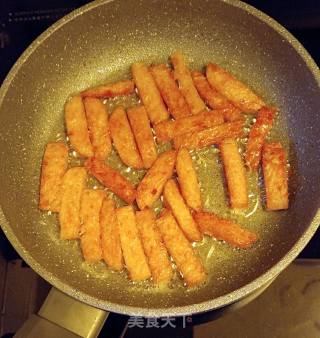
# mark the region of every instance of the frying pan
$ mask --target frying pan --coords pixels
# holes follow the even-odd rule
[[[55,287],[80,300],[99,308],[129,315],[156,316],[183,315],[217,309],[240,300],[264,285],[277,275],[295,258],[315,232],[320,220],[320,144],[318,130],[320,123],[320,78],[318,68],[297,40],[273,20],[250,6],[234,0],[218,1],[194,0],[184,1],[124,0],[108,1],[94,2],[75,11],[59,21],[38,38],[24,53],[12,69],[2,86],[0,94],[0,187],[0,221],[4,232],[18,252],[34,270]],[[99,83],[129,77],[129,65],[136,61],[165,62],[173,50],[180,50],[186,55],[192,68],[199,69],[209,61],[213,61],[225,67],[263,96],[266,101],[279,107],[280,115],[272,137],[283,141],[288,150],[291,164],[290,189],[290,210],[283,212],[265,213],[258,198],[252,202],[259,210],[255,215],[236,215],[243,225],[257,232],[260,237],[259,244],[247,251],[234,250],[225,244],[208,239],[198,246],[208,270],[208,283],[200,288],[187,290],[181,285],[165,290],[132,283],[123,274],[111,273],[102,263],[91,267],[83,262],[77,241],[60,241],[56,216],[40,212],[37,207],[40,164],[46,142],[63,138],[63,106],[69,94]],[[207,209],[221,213],[227,212],[223,189],[216,183],[221,179],[215,165],[219,165],[216,155],[210,148],[195,155],[205,160],[208,169],[199,168],[200,178],[203,182]]]

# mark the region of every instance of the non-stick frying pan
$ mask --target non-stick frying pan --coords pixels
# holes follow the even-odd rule
[[[320,78],[318,68],[300,44],[284,29],[270,18],[249,6],[237,1],[175,0],[137,0],[133,1],[117,0],[94,2],[70,14],[55,24],[35,41],[20,58],[3,84],[0,94],[0,202],[1,206],[0,219],[3,230],[13,245],[30,266],[55,287],[78,299],[100,308],[121,313],[148,316],[179,315],[208,311],[238,301],[269,281],[279,273],[297,256],[316,230],[320,220],[320,143],[319,139],[320,115]],[[208,284],[200,288],[188,290],[181,285],[167,290],[132,284],[123,274],[111,273],[102,263],[92,267],[83,262],[77,241],[59,241],[59,230],[55,215],[44,214],[37,209],[40,165],[45,143],[63,136],[63,107],[68,95],[96,84],[130,76],[129,67],[134,61],[165,62],[173,50],[180,50],[188,57],[191,67],[199,69],[211,60],[224,66],[262,95],[267,102],[279,107],[280,115],[272,138],[282,140],[288,149],[292,166],[290,181],[290,209],[286,212],[263,213],[261,204],[257,204],[259,211],[251,217],[236,215],[243,225],[257,232],[260,237],[259,244],[247,251],[234,250],[225,244],[207,239],[199,249],[209,272]],[[212,149],[195,154],[207,163],[207,169],[199,168],[200,176],[203,181],[207,209],[221,213],[227,212],[223,189],[217,183],[221,178],[215,166],[220,166]],[[254,204],[258,197],[252,197]]]

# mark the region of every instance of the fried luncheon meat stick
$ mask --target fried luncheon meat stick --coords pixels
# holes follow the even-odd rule
[[[127,113],[134,136],[143,162],[144,168],[149,169],[157,158],[157,152],[152,132],[150,125],[150,121],[147,114],[146,110],[144,106],[136,106],[128,109]]]
[[[172,63],[174,68],[174,78],[179,82],[179,87],[189,106],[191,110],[192,114],[196,114],[206,109],[206,105],[205,104],[199,95],[193,83],[190,71],[186,65],[183,55],[178,52],[174,52],[170,57]]]
[[[62,189],[62,194],[61,205],[59,214],[60,232],[60,239],[74,239],[79,238],[79,234],[81,226],[80,217],[80,205],[83,189],[84,191],[87,179],[87,170],[83,167],[75,167],[68,169],[63,178]]]
[[[90,158],[85,162],[85,166],[89,173],[93,175],[97,180],[119,197],[129,204],[133,203],[136,197],[136,191],[134,187],[131,182],[130,182],[122,175],[116,170],[112,168],[106,164],[102,161],[96,158]]]
[[[211,63],[207,65],[206,71],[206,75],[210,85],[218,91],[234,104],[238,108],[243,112],[250,113],[254,113],[261,109],[265,104],[262,99],[255,94],[252,90],[243,83],[237,79],[230,73],[226,70],[215,64]]]
[[[247,180],[245,167],[240,154],[237,143],[235,139],[226,139],[221,142],[220,147],[220,152],[222,159],[225,174],[226,178],[229,195],[230,203],[231,208],[243,209],[248,207],[248,197]]]
[[[184,117],[174,121],[170,120],[161,122],[154,127],[155,132],[158,140],[161,141],[169,141],[174,138],[184,134],[189,133],[200,131],[223,123],[224,121],[224,111],[214,110],[216,111],[203,112],[190,116]]]
[[[272,127],[276,112],[273,108],[263,107],[259,112],[255,123],[251,128],[246,149],[245,158],[246,164],[249,169],[253,171],[257,170],[260,163],[261,158],[261,154],[264,142]]]
[[[200,230],[203,234],[208,235],[214,237],[219,240],[223,240],[235,247],[242,248],[248,248],[259,239],[256,234],[242,227],[233,221],[228,219],[224,219],[212,213],[204,212],[198,212],[194,214],[194,216]]]
[[[105,198],[102,205],[100,212],[100,225],[101,239],[102,255],[103,259],[110,268],[114,270],[119,271],[123,269],[123,258],[121,246],[118,221],[116,215],[115,201],[109,198]]]
[[[102,256],[101,240],[100,229],[100,211],[105,195],[106,197],[104,190],[85,189],[82,194],[80,212],[80,217],[82,224],[81,228],[80,243],[81,248],[84,258],[88,262],[97,262],[101,260]]]
[[[264,182],[266,190],[266,205],[268,210],[276,210],[287,209],[289,204],[288,193],[288,175],[286,155],[284,150],[282,146],[279,142],[274,142],[270,143],[265,143],[263,148],[262,159],[262,163]]]
[[[144,250],[147,257],[153,280],[157,284],[168,284],[173,276],[172,264],[171,263],[165,246],[161,238],[161,235],[158,228],[155,226],[156,218],[155,213],[150,209],[145,209],[142,211],[138,211],[136,214],[137,226],[139,230],[140,235]]]
[[[176,166],[176,170],[178,177],[181,193],[187,204],[190,208],[197,211],[201,211],[202,209],[201,193],[196,171],[190,154],[188,150],[184,148],[180,148],[177,155]]]
[[[85,157],[89,157],[93,156],[93,148],[90,140],[89,133],[85,111],[81,96],[78,95],[73,97],[66,103],[65,108],[65,120],[67,132],[71,144],[74,149],[78,152],[80,156]]]
[[[160,64],[151,67],[150,70],[152,75],[163,98],[168,107],[171,114],[176,120],[182,117],[187,116],[191,114],[189,107],[184,97],[178,87],[168,67],[164,64]]]
[[[121,159],[126,165],[135,168],[139,169],[143,168],[143,163],[136,144],[128,119],[127,115],[123,107],[119,106],[113,111],[110,117],[109,121],[109,125],[112,139],[115,147],[118,152]]]
[[[142,210],[145,208],[151,208],[153,204],[160,196],[163,190],[165,183],[172,177],[176,156],[175,151],[169,150],[159,155],[157,159],[139,184],[137,188],[137,195],[136,199],[139,209]]]
[[[194,286],[203,283],[206,278],[206,273],[201,261],[195,252],[190,243],[184,235],[177,223],[171,212],[167,210],[165,210],[160,218],[156,222],[168,251],[176,264],[178,269],[182,275],[183,278],[188,286]]]
[[[49,210],[57,213],[60,209],[61,201],[61,190],[63,177],[67,169],[68,163],[68,149],[66,145],[60,142],[47,143],[42,161],[41,174],[40,185],[40,189],[39,208],[43,210]]]
[[[112,149],[111,139],[110,137],[109,128],[108,117],[105,105],[97,98],[88,97],[84,99],[84,103],[89,133],[90,140],[93,148],[94,156],[104,161],[110,153]]]
[[[125,263],[128,270],[130,278],[134,281],[141,281],[150,278],[151,274],[143,248],[139,235],[136,220],[135,214],[133,210],[132,206],[127,206],[115,210],[119,224],[119,229],[121,245]]]
[[[138,90],[139,95],[148,113],[151,123],[154,125],[160,122],[169,118],[169,114],[162,99],[159,91],[153,78],[146,65],[140,62],[132,64],[131,69],[135,84]]]
[[[134,82],[131,80],[123,80],[114,83],[97,86],[84,91],[81,94],[82,97],[106,98],[112,98],[118,96],[128,95],[133,93],[134,91]]]

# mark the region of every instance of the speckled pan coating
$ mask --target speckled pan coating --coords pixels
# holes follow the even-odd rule
[[[273,20],[255,9],[238,1],[172,0],[137,0],[133,1],[117,0],[113,1],[96,1],[75,11],[59,21],[38,38],[25,52],[12,69],[1,88],[0,101],[0,220],[2,228],[13,245],[30,266],[54,286],[72,296],[97,307],[116,312],[147,316],[181,315],[201,312],[219,308],[243,298],[271,280],[295,258],[315,232],[320,221],[320,143],[319,139],[320,113],[320,77],[318,68],[304,49],[288,32]],[[102,82],[129,76],[129,65],[138,60],[166,62],[171,51],[182,50],[191,60],[191,67],[199,68],[211,60],[226,67],[251,86],[269,102],[279,107],[291,140],[290,147],[296,158],[295,171],[296,193],[291,197],[291,210],[283,215],[279,226],[271,226],[272,218],[264,220],[266,239],[256,248],[246,253],[231,252],[225,271],[221,268],[211,273],[209,283],[201,289],[187,291],[181,287],[165,292],[141,286],[133,286],[124,276],[107,272],[103,265],[91,269],[82,262],[77,242],[63,242],[59,240],[55,215],[43,215],[37,208],[39,171],[44,145],[63,131],[63,106],[69,94]],[[229,249],[220,249],[216,244],[213,258],[219,262],[219,251]]]

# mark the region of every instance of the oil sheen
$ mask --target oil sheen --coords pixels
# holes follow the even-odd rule
[[[239,273],[229,273],[233,271],[249,271],[255,267],[262,251],[270,254],[276,245],[273,236],[275,229],[279,228],[287,217],[287,211],[275,212],[265,212],[264,190],[261,170],[254,172],[247,172],[249,207],[244,211],[230,209],[226,184],[218,147],[212,146],[203,149],[191,152],[192,159],[196,170],[200,186],[204,211],[213,212],[222,217],[232,219],[244,227],[259,234],[259,241],[252,248],[245,250],[236,249],[224,242],[205,236],[201,242],[191,244],[200,256],[208,275],[208,283],[213,285],[220,290],[224,284],[227,292],[227,285],[232,283],[233,279],[239,279]],[[88,277],[107,282],[115,278],[117,282],[133,291],[137,289],[141,292],[155,292],[160,294],[165,292],[174,297],[174,291],[185,287],[172,261],[175,273],[172,283],[166,288],[157,288],[151,282],[134,283],[128,279],[125,272],[115,273],[109,270],[103,262],[94,265],[83,262],[79,268],[84,270]],[[125,166],[114,149],[105,162],[117,170],[134,184],[138,184],[145,174],[145,170],[138,170]],[[289,141],[286,130],[285,125],[278,116],[271,134],[269,138],[273,140],[281,140],[289,155],[291,163],[294,156],[289,151]],[[128,96],[111,99],[103,101],[109,115],[117,105],[121,105],[126,108],[140,103],[138,96],[135,94]],[[70,149],[70,166],[83,165],[83,161],[74,150]],[[91,177],[88,182],[88,186],[94,189],[105,189],[98,181]],[[171,148],[171,143],[161,143],[157,145],[158,154]],[[107,195],[115,200],[118,207],[123,206],[125,203],[111,192],[106,189]],[[247,137],[238,140],[240,154],[244,153]],[[253,116],[247,116],[245,129],[248,133],[250,125],[256,121]],[[164,208],[160,198],[154,205],[154,209],[157,214]],[[63,134],[57,135],[57,140],[64,140]],[[193,293],[197,289],[187,290],[186,295]]]

